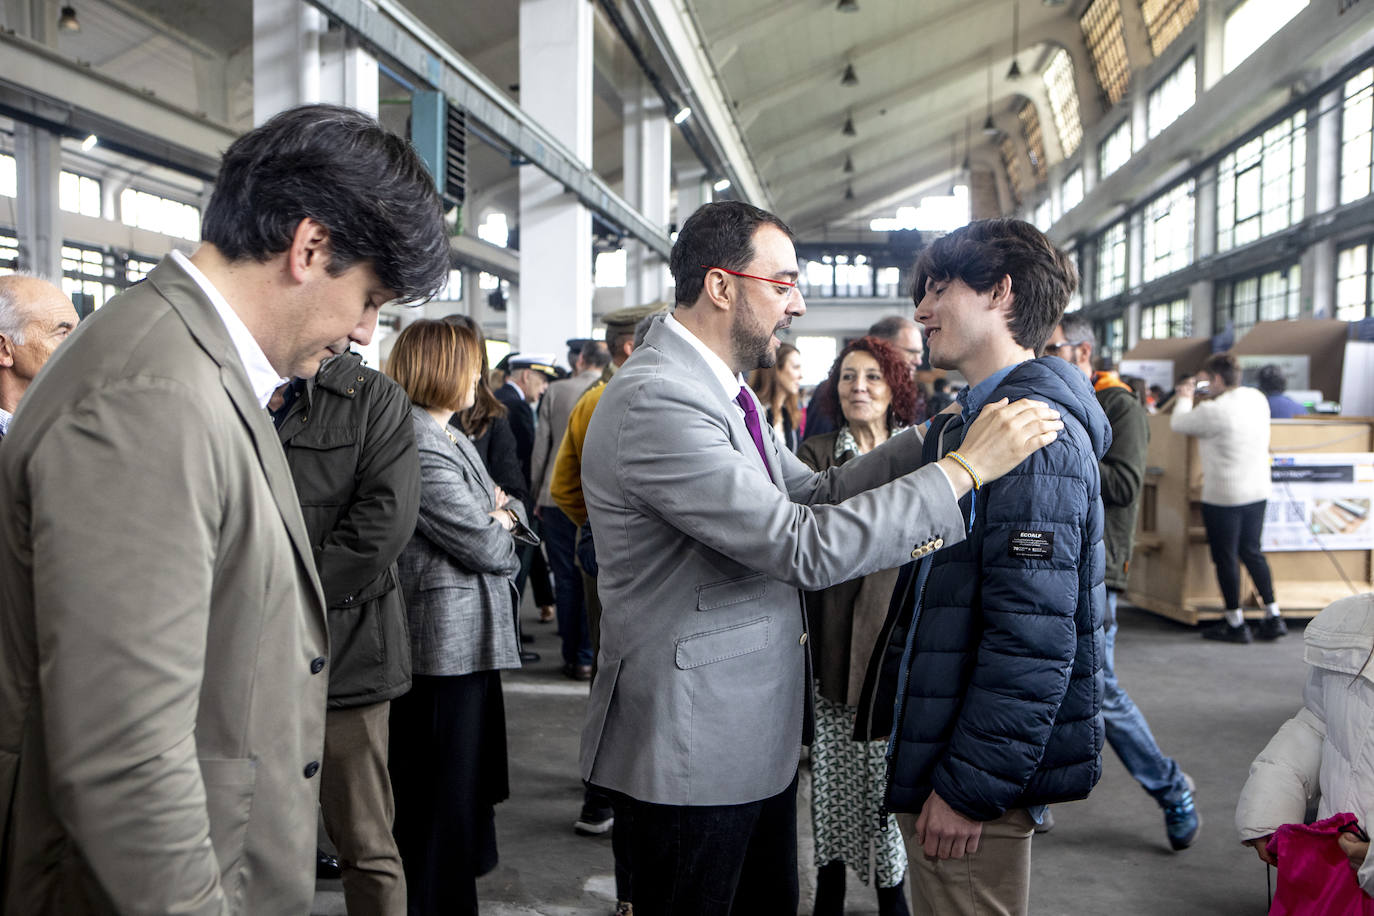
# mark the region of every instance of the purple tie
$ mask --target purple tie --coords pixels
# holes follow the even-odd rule
[[[771,477],[764,447],[759,416],[754,399],[747,387],[742,386],[735,402],[744,410],[744,417],[746,425],[764,465],[765,473]]]

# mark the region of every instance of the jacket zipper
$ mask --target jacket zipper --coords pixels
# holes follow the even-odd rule
[[[917,574],[916,599],[898,675],[899,691],[897,695],[892,728],[885,757],[886,764],[878,816],[878,830],[883,830],[888,814],[888,792],[895,767],[896,746],[902,729],[911,673],[911,664],[916,631],[923,605],[924,593],[930,569],[933,563],[933,556],[926,556]],[[937,454],[941,454],[945,433],[949,424],[945,423],[941,430]]]
[[[894,713],[894,719],[886,753],[886,765],[879,810],[879,830],[883,827],[888,815],[888,791],[895,767],[896,746],[902,729],[910,679],[916,630],[921,612],[926,584],[933,558],[927,557],[921,561],[921,566],[917,574],[916,597],[898,676],[899,686]]]

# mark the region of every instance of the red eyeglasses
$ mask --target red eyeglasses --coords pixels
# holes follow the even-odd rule
[[[740,272],[723,268],[704,265],[699,265],[705,270],[719,270],[725,273],[740,277],[758,280],[775,285],[788,287],[794,289],[798,288],[798,282],[784,280],[759,276]]]

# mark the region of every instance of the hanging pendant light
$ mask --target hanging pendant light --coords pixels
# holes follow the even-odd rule
[[[847,185],[844,197],[845,200],[854,200],[855,196],[851,185]]]
[[[842,75],[841,82],[842,86],[855,86],[860,83],[852,63],[847,63]]]
[[[982,128],[985,134],[991,136],[996,134],[998,130],[994,121],[992,112],[993,90],[993,84],[992,61],[990,56],[987,72],[987,114]]]
[[[852,174],[855,170],[852,159],[849,155],[846,155],[842,170],[846,174]]]
[[[1013,0],[1013,21],[1012,54],[1013,59],[1007,74],[1007,79],[1012,81],[1019,80],[1022,74],[1017,57],[1019,46],[1019,0]]]
[[[842,135],[850,137],[856,136],[857,133],[852,119],[852,115],[847,115],[846,120],[842,128]]]

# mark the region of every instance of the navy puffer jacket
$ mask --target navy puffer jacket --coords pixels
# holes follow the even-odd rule
[[[1085,376],[1066,361],[1053,357],[1023,363],[1010,372],[989,399],[1033,397],[1058,408],[1066,424],[1058,438],[1003,478],[960,501],[967,518],[974,507],[969,539],[904,569],[891,604],[884,638],[875,651],[860,707],[874,717],[857,728],[871,736],[891,734],[887,806],[892,811],[918,812],[933,789],[958,812],[984,822],[1012,809],[1085,797],[1100,776],[1102,740],[1104,573],[1103,520],[1098,461],[1110,445],[1110,427]],[[931,461],[957,447],[967,429],[958,415],[934,424],[927,435],[926,455]]]

